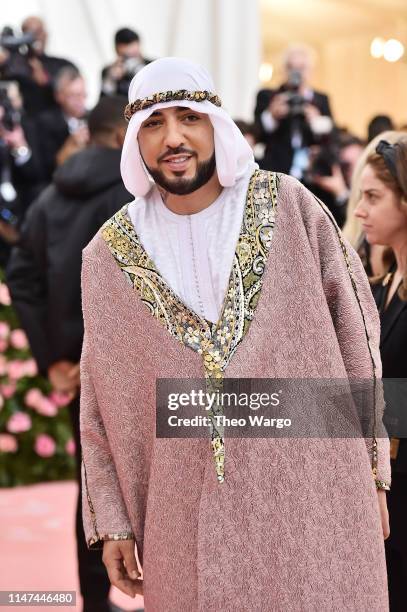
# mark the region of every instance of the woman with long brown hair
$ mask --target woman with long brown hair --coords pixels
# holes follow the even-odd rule
[[[379,310],[381,322],[381,342],[380,346],[384,379],[407,379],[407,135],[401,132],[392,144],[382,139],[367,159],[360,176],[360,197],[354,213],[361,223],[362,228],[369,245],[384,245],[383,260],[384,272],[372,278],[372,290]],[[392,488],[387,494],[390,523],[390,537],[385,541],[391,612],[406,610],[407,594],[407,488],[407,441],[400,426],[403,419],[403,397],[401,402],[395,407],[398,413],[399,426],[391,440]]]

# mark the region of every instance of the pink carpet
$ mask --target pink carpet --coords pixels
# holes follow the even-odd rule
[[[77,486],[74,481],[42,484],[8,489],[0,489],[0,545],[1,553],[0,590],[76,591],[77,606],[45,606],[43,610],[81,610],[81,600],[77,575],[77,566],[75,544],[74,520],[77,492]],[[113,587],[110,600],[127,611],[143,607],[143,600],[139,597],[131,599]],[[16,607],[2,606],[0,610],[16,610]],[[31,607],[32,610],[39,610],[43,607]],[[17,609],[27,609],[22,606]]]

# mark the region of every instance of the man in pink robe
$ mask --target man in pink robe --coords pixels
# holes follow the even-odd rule
[[[359,258],[345,241],[326,208],[294,178],[258,170],[249,147],[223,108],[207,72],[189,61],[166,57],[148,65],[131,82],[126,116],[130,121],[122,157],[122,174],[126,187],[136,198],[107,222],[84,251],[82,284],[85,337],[81,363],[81,423],[84,526],[89,548],[100,547],[112,583],[131,596],[144,591],[146,612],[251,610],[285,612],[388,610],[388,600],[383,538],[389,536],[385,492],[390,486],[389,446],[387,437],[283,437],[229,438],[212,423],[208,438],[164,438],[156,436],[156,383],[158,379],[206,379],[209,388],[215,388],[226,378],[361,379],[376,381],[381,375],[378,314]]]

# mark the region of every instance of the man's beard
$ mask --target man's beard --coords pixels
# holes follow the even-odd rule
[[[176,195],[187,195],[197,190],[206,184],[212,177],[216,169],[216,165],[215,152],[209,159],[198,163],[195,176],[189,179],[180,177],[173,179],[167,179],[161,170],[157,168],[154,169],[146,166],[156,184],[169,193]]]

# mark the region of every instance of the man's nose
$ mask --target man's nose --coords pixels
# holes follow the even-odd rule
[[[169,148],[175,148],[180,146],[184,144],[184,138],[182,130],[182,126],[177,120],[171,120],[167,122],[165,129],[164,144]]]

